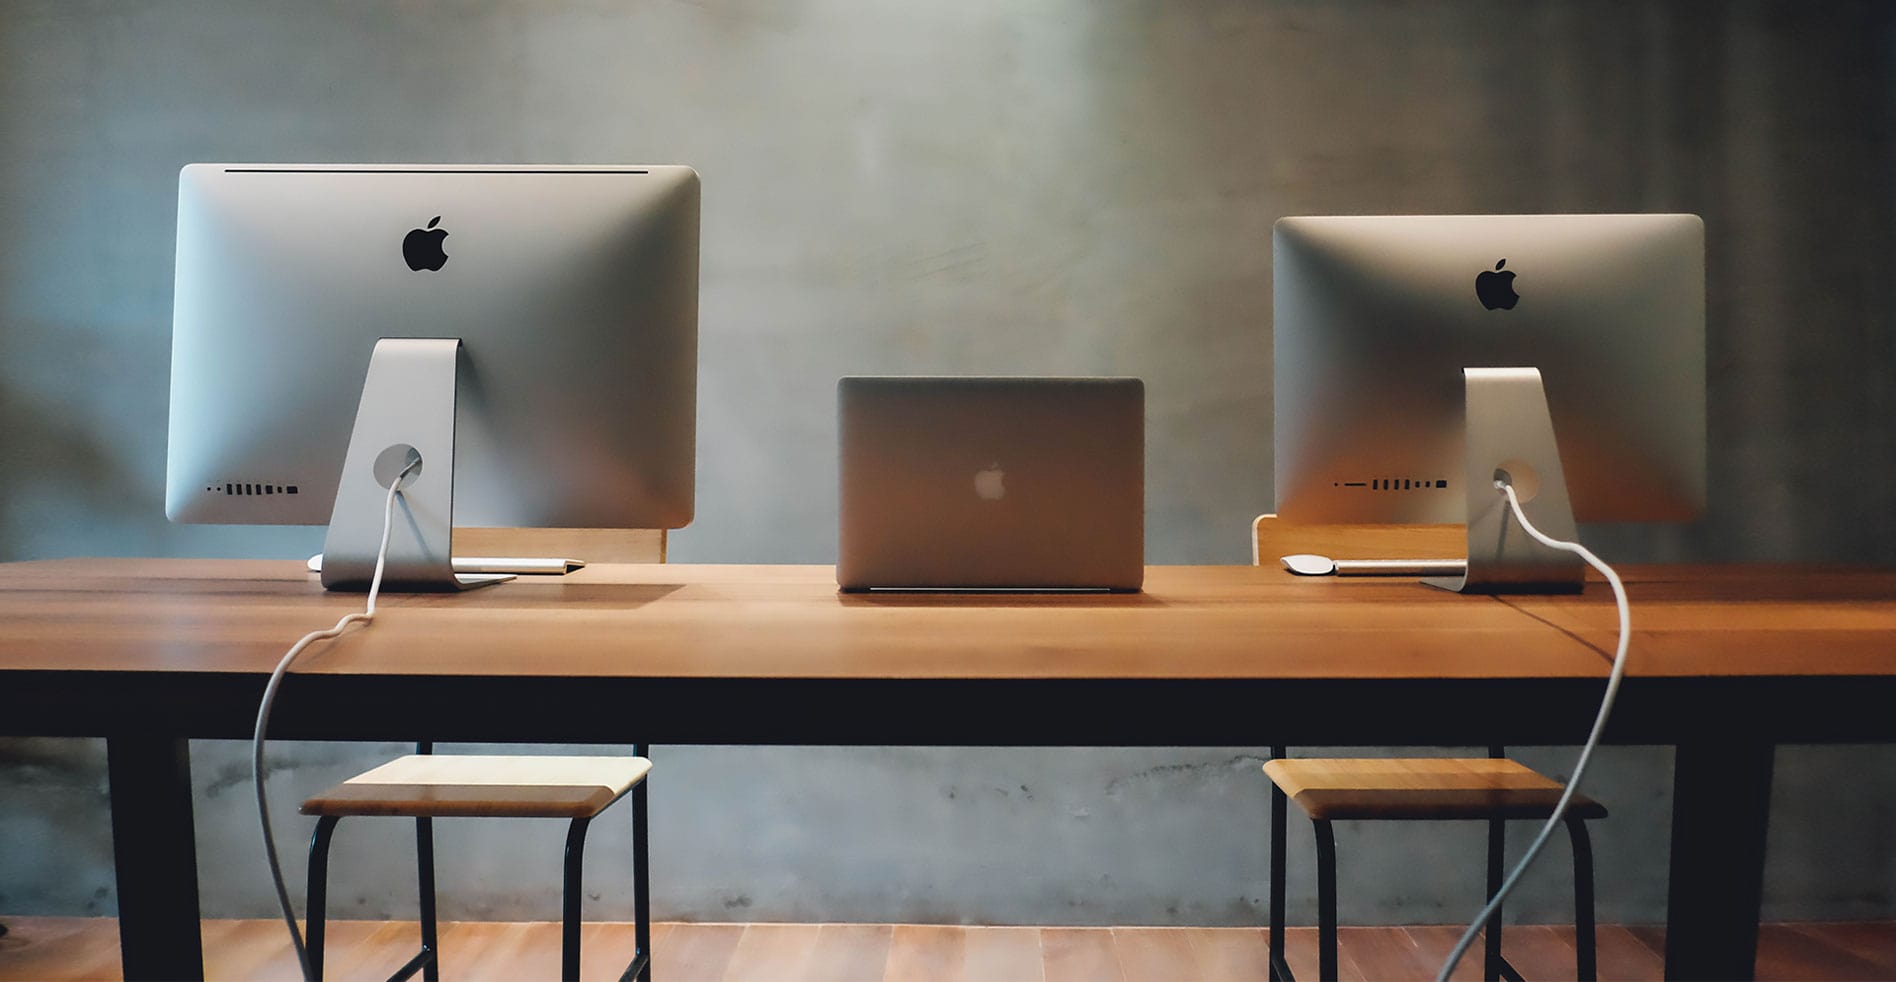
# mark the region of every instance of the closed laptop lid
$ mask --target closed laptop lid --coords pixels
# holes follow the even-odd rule
[[[905,588],[1139,589],[1143,576],[1144,389],[1141,380],[1128,378],[848,378],[839,382],[840,530],[838,581],[842,589]]]

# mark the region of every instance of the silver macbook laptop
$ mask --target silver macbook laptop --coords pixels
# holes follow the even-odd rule
[[[838,383],[841,516],[838,585],[846,591],[879,588],[960,589],[1083,589],[1137,591],[1143,579],[1144,388],[1141,380],[1128,378],[847,378]]]

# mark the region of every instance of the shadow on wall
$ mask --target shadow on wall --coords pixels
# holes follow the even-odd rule
[[[0,737],[0,828],[4,828],[8,875],[0,879],[0,911],[110,917],[116,913],[104,740]]]
[[[34,558],[36,544],[59,539],[76,525],[89,524],[86,516],[106,515],[123,508],[126,488],[133,477],[96,439],[96,428],[54,408],[33,402],[15,389],[0,384],[0,561]]]

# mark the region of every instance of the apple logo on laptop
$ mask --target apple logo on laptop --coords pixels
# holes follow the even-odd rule
[[[1502,271],[1506,261],[1504,257],[1496,263],[1494,270],[1481,272],[1477,277],[1475,285],[1477,296],[1487,310],[1499,309],[1511,310],[1520,298],[1513,288],[1513,281],[1516,275],[1514,271]]]
[[[1002,499],[1006,493],[1004,482],[1005,473],[998,462],[976,472],[974,479],[974,491],[982,500],[995,501]]]
[[[412,229],[404,239],[402,245],[403,256],[412,271],[439,271],[448,259],[443,247],[443,241],[449,233],[444,229],[437,228],[441,216],[435,216],[425,228]]]

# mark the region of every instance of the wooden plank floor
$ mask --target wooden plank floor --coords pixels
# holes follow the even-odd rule
[[[1265,931],[1246,928],[967,927],[932,925],[657,923],[654,927],[654,977],[665,982],[1002,982],[1233,982],[1268,978]],[[1767,925],[1761,934],[1758,979],[1896,979],[1896,922]],[[119,979],[116,920],[6,916],[9,933],[0,939],[0,982]],[[455,922],[442,925],[444,979],[503,980],[555,977],[558,970],[558,926],[553,923]],[[1423,927],[1346,927],[1340,930],[1340,970],[1346,980],[1430,979],[1458,935],[1456,926]],[[280,923],[266,920],[205,921],[206,969],[211,979],[296,980],[298,975]],[[410,955],[418,937],[413,922],[336,922],[331,925],[327,975],[332,979],[383,978]],[[1599,965],[1603,979],[1659,979],[1662,973],[1663,930],[1607,926],[1599,932]],[[1528,979],[1573,978],[1571,927],[1519,926],[1507,931],[1508,956]],[[614,980],[631,954],[631,924],[592,923],[584,928],[584,978]],[[1316,978],[1314,928],[1292,928],[1289,961],[1299,977]],[[1479,979],[1479,947],[1455,977]]]

